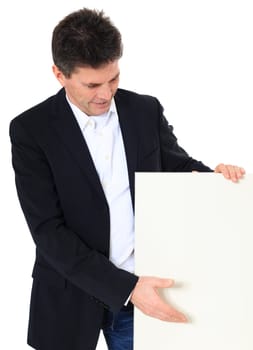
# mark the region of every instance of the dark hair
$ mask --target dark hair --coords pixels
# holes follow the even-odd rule
[[[97,68],[118,59],[122,56],[122,49],[121,35],[118,29],[114,26],[109,17],[106,17],[103,11],[94,10],[83,8],[66,16],[54,29],[52,39],[52,52],[54,64],[61,70],[66,77],[70,77],[75,68],[89,66],[93,68]]]

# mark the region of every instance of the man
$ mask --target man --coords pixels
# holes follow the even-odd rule
[[[87,9],[83,9],[67,16],[55,27],[52,40],[53,72],[63,88],[54,96],[18,116],[11,122],[10,133],[17,190],[20,202],[36,246],[36,259],[33,271],[33,285],[31,299],[28,338],[28,344],[39,350],[92,350],[96,348],[99,333],[102,328],[109,350],[133,349],[133,304],[148,315],[165,321],[186,322],[185,316],[159,298],[156,288],[167,288],[173,285],[173,280],[153,277],[139,277],[134,274],[134,171],[175,172],[212,171],[209,167],[189,156],[178,144],[172,128],[163,115],[163,109],[156,98],[118,89],[120,71],[118,62],[122,54],[122,46],[120,32],[103,13]],[[242,168],[220,164],[215,170],[234,182],[245,174]]]

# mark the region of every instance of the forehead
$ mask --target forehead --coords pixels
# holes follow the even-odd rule
[[[71,78],[74,78],[86,83],[101,83],[107,81],[109,81],[118,75],[120,71],[118,61],[113,61],[115,62],[112,62],[97,68],[89,67],[91,66],[80,67],[76,68],[74,72],[72,73]]]

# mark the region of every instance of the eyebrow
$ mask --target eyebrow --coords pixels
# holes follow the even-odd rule
[[[89,82],[91,83],[82,83],[82,85],[87,86],[92,86],[96,87],[97,86],[102,85],[102,83],[95,83]],[[120,73],[119,71],[109,82],[113,82],[112,81],[117,79],[119,77]]]

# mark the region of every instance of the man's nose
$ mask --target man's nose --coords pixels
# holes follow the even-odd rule
[[[98,98],[99,98],[107,100],[111,99],[112,95],[112,91],[110,85],[106,84],[100,86],[97,94]]]

